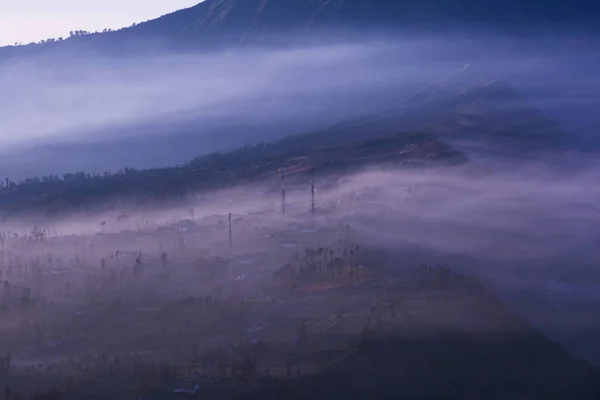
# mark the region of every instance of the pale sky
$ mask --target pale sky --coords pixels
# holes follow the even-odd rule
[[[0,45],[8,45],[17,42],[29,43],[53,37],[67,37],[72,30],[100,31],[106,28],[118,29],[130,25],[134,22],[140,22],[160,16],[178,9],[189,7],[201,2],[201,0],[0,0]]]

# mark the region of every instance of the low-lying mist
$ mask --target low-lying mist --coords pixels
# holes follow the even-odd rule
[[[498,162],[475,161],[460,167],[423,169],[413,168],[382,170],[375,168],[341,179],[325,175],[316,180],[318,210],[316,220],[317,225],[349,223],[366,244],[391,248],[402,246],[418,248],[425,254],[458,257],[469,257],[487,262],[526,264],[569,259],[574,263],[593,264],[600,261],[594,244],[599,240],[600,210],[600,189],[596,183],[600,176],[597,162],[590,157],[576,153],[567,155],[557,155],[552,161]],[[139,210],[131,209],[52,220],[32,217],[24,223],[9,220],[4,224],[7,230],[24,233],[34,226],[63,235],[117,234],[122,231],[155,228],[185,219],[201,220],[216,215],[225,216],[229,213],[241,217],[258,213],[265,215],[264,223],[283,227],[307,220],[310,202],[309,184],[290,183],[286,195],[286,216],[280,214],[281,201],[279,190],[272,190],[276,182],[271,182],[265,187],[253,184],[207,193],[183,206]],[[483,275],[502,271],[491,271],[479,264],[473,272]],[[589,278],[600,280],[600,273],[591,269]]]
[[[600,328],[593,316],[600,308],[600,258],[596,246],[600,238],[600,192],[595,182],[600,178],[598,164],[593,162],[577,169],[569,169],[557,155],[554,165],[532,162],[521,165],[496,165],[492,168],[474,163],[467,167],[421,172],[414,171],[368,172],[354,177],[343,185],[343,190],[360,199],[353,207],[350,197],[338,206],[339,217],[359,232],[364,244],[390,254],[386,264],[389,272],[422,262],[431,265],[445,264],[474,274],[527,321],[564,344],[579,356],[600,364],[598,344]],[[323,201],[334,201],[339,193],[319,193]],[[567,163],[573,167],[573,161],[569,155]]]
[[[72,263],[74,270],[99,272],[100,259],[109,260],[120,252],[122,270],[132,265],[138,253],[151,266],[166,249],[175,270],[189,262],[186,254],[228,258],[228,214],[231,213],[232,253],[236,260],[236,268],[241,277],[257,254],[268,254],[270,264],[279,262],[282,251],[302,249],[311,236],[332,228],[349,225],[355,241],[366,250],[381,254],[378,264],[365,267],[382,269],[391,277],[415,269],[422,263],[435,266],[444,264],[476,276],[508,302],[515,311],[578,354],[596,362],[600,361],[600,354],[591,350],[597,343],[594,338],[576,339],[580,333],[599,329],[594,315],[600,304],[597,243],[599,239],[600,191],[595,183],[600,178],[597,160],[581,154],[557,155],[552,161],[502,162],[475,161],[459,167],[422,169],[418,168],[390,169],[371,168],[357,174],[343,176],[315,173],[317,210],[310,214],[310,186],[308,177],[289,180],[286,186],[286,214],[282,215],[279,181],[245,185],[208,193],[184,206],[162,207],[158,209],[127,209],[50,221],[39,218],[4,222],[4,232],[30,235],[44,231],[49,239],[37,247],[26,246],[21,239],[4,243],[9,253],[23,259],[40,257]],[[185,242],[186,252],[180,255],[173,250]],[[157,286],[155,294],[144,294],[149,299],[163,294]],[[251,290],[252,279],[248,280],[245,288]]]

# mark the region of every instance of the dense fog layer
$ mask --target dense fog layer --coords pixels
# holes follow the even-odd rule
[[[598,64],[598,48],[588,38],[566,34],[562,37],[521,38],[496,36],[468,37],[464,36],[430,37],[423,35],[372,37],[363,34],[363,40],[322,40],[317,44],[272,48],[241,48],[228,52],[167,53],[162,50],[142,56],[112,57],[91,53],[26,57],[5,61],[0,72],[0,144],[4,153],[2,167],[11,178],[70,170],[113,171],[125,166],[148,167],[178,164],[201,154],[323,127],[342,119],[365,114],[419,91],[431,84],[447,84],[449,79],[458,86],[476,83],[488,78],[504,79],[550,116],[587,139],[593,138],[599,122],[593,108],[599,91],[595,68]],[[455,72],[468,64],[470,68],[464,79],[457,79]],[[19,154],[20,163],[10,157]]]
[[[340,216],[362,233],[364,243],[387,251],[391,255],[387,264],[390,272],[418,262],[446,264],[475,274],[530,323],[561,342],[581,357],[600,362],[598,327],[593,316],[600,308],[600,257],[596,246],[600,238],[600,193],[595,182],[600,178],[597,162],[579,156],[575,160],[558,156],[549,163],[530,162],[495,166],[475,163],[465,168],[424,172],[369,172],[355,177],[344,184],[345,189],[366,200],[356,205],[350,213],[340,204]]]
[[[171,252],[176,237],[185,237],[188,252],[221,257],[227,254],[227,214],[232,213],[233,253],[243,259],[267,250],[271,261],[277,263],[281,248],[307,246],[313,233],[348,224],[361,246],[387,255],[371,267],[385,267],[390,277],[415,268],[421,263],[449,266],[476,276],[508,302],[515,311],[578,354],[596,362],[600,361],[596,338],[575,339],[584,332],[596,332],[598,327],[593,316],[600,307],[600,276],[597,243],[600,238],[600,198],[598,164],[591,156],[558,155],[550,161],[531,161],[510,164],[475,161],[465,166],[451,168],[388,170],[372,169],[340,179],[318,174],[315,181],[317,211],[313,217],[309,214],[310,196],[308,181],[288,183],[286,199],[286,215],[282,216],[280,193],[256,184],[209,193],[185,207],[137,210],[115,210],[108,213],[50,221],[41,218],[5,222],[5,229],[21,235],[44,231],[52,240],[38,250],[18,247],[11,250],[28,257],[46,253],[68,260],[83,252],[87,268],[94,272],[98,258],[120,251],[124,254],[144,254],[145,259],[155,259],[163,248]],[[244,266],[240,264],[240,273],[251,273]],[[265,248],[266,239],[275,248]],[[174,266],[180,262],[173,256]]]
[[[597,264],[600,260],[595,248],[600,234],[600,190],[595,183],[600,179],[597,162],[593,158],[575,153],[541,161],[531,160],[509,164],[479,160],[460,167],[421,170],[417,168],[385,171],[374,168],[339,180],[326,175],[316,180],[318,212],[317,225],[323,226],[348,222],[368,245],[392,248],[399,246],[414,247],[426,255],[439,255],[438,261],[447,257],[468,260],[469,268],[474,260],[516,266],[553,264],[571,260],[564,272],[573,271],[571,278],[589,284],[600,285],[600,274],[593,268],[586,277],[579,276],[579,266]],[[151,230],[185,219],[201,220],[230,213],[238,217],[265,214],[264,223],[283,227],[307,220],[310,198],[308,181],[302,185],[291,183],[287,189],[285,218],[280,215],[281,200],[274,177],[267,187],[254,184],[205,193],[184,207],[174,207],[114,210],[100,214],[76,215],[53,220],[33,216],[26,220],[6,220],[5,230],[28,234],[33,226],[60,235],[118,234],[125,231]],[[479,265],[473,272],[483,275],[501,273]],[[515,279],[523,283],[527,282],[524,275]],[[555,275],[549,272],[541,275],[549,279]],[[242,252],[253,249],[238,249]]]

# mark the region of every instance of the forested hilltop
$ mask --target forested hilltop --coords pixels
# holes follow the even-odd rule
[[[15,182],[5,178],[0,187],[0,206],[4,215],[25,212],[40,212],[53,215],[90,207],[114,207],[124,200],[135,205],[148,205],[159,202],[181,199],[201,191],[212,190],[232,185],[262,180],[268,182],[269,178],[278,178],[281,170],[306,174],[312,168],[320,173],[353,171],[369,165],[384,164],[403,166],[458,164],[465,162],[466,158],[463,154],[452,149],[431,135],[423,132],[409,131],[374,137],[342,135],[332,131],[293,136],[274,142],[246,146],[230,152],[218,152],[199,157],[179,166],[151,169],[136,169],[127,167],[116,173],[92,174],[81,172],[58,175],[35,176]]]

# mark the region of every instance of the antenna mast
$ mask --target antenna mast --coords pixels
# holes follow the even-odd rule
[[[316,205],[315,193],[314,176],[314,166],[315,165],[311,166],[311,203],[310,207],[311,213],[314,213]]]
[[[285,215],[286,209],[286,199],[285,180],[285,172],[283,169],[281,172],[281,183],[282,187],[281,194],[281,207],[282,215]]]
[[[232,215],[230,212],[228,215],[229,237],[229,255],[231,258],[232,252]]]

